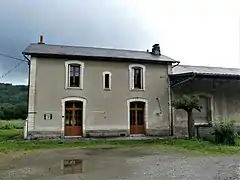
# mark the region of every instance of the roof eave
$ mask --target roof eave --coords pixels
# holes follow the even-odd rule
[[[165,60],[156,60],[146,59],[130,58],[114,57],[97,56],[93,56],[79,55],[62,54],[57,54],[41,53],[34,53],[32,52],[25,51],[21,52],[25,55],[28,55],[40,57],[56,57],[61,58],[62,56],[62,58],[66,57],[75,58],[85,58],[102,59],[115,59],[130,61],[137,61],[142,60],[140,61],[151,63],[151,62],[154,63],[178,63],[178,61],[174,61],[170,60],[169,61]]]
[[[175,77],[179,77],[188,76],[196,75],[196,77],[203,78],[227,78],[240,79],[240,75],[236,74],[216,74],[212,73],[214,74],[203,73],[190,72],[186,73],[184,73],[172,74],[168,75],[173,78]]]

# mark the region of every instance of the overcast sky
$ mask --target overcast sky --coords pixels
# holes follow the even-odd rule
[[[141,0],[53,0],[23,0],[19,1],[13,0],[0,0],[0,53],[4,53],[13,56],[22,58],[21,52],[26,48],[29,43],[38,41],[39,35],[43,34],[45,43],[54,44],[76,45],[117,48],[140,50],[150,49],[155,42],[160,44],[162,53],[175,59],[181,61],[181,64],[230,67],[240,68],[240,45],[240,0],[234,0]],[[0,82],[9,82],[15,84],[26,84],[27,80],[27,63],[22,63],[17,69],[3,78],[0,78]],[[19,62],[13,59],[5,58],[0,56],[0,77],[13,67]]]

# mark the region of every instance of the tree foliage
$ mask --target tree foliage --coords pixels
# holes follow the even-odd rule
[[[27,115],[27,97],[28,87],[23,85],[16,85],[0,83],[0,120],[2,119],[6,120],[17,119],[26,119]]]
[[[180,96],[173,100],[173,106],[177,109],[182,109],[188,112],[188,111],[192,111],[194,109],[198,110],[199,111],[200,111],[202,107],[200,106],[199,97],[198,95],[192,95],[182,94],[184,95]]]
[[[188,133],[190,140],[194,135],[194,121],[192,112],[194,108],[195,109],[199,111],[201,111],[201,107],[202,108],[200,104],[199,97],[198,95],[192,95],[184,94],[174,99],[172,103],[175,108],[178,109],[182,109],[186,111],[188,116]]]

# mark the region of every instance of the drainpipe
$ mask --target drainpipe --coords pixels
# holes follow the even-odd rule
[[[27,59],[28,63],[28,85],[27,100],[28,103],[27,108],[27,113],[28,111],[27,115],[27,119],[25,120],[24,127],[24,139],[27,139],[28,135],[28,117],[29,111],[28,113],[29,109],[29,99],[30,85],[30,68],[31,62],[29,58],[23,53],[22,53],[25,59]]]
[[[174,114],[172,106],[172,100],[173,94],[171,88],[172,88],[170,84],[171,83],[170,78],[167,79],[169,79],[168,83],[169,93],[168,91],[169,95],[169,100],[168,104],[169,103],[170,119],[170,136],[173,136],[174,134],[174,119],[173,112]],[[173,68],[179,65],[180,63],[180,62],[179,60],[176,64],[171,67],[172,68]]]

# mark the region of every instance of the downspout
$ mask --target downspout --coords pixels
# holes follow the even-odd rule
[[[173,114],[172,101],[172,96],[173,96],[170,83],[171,83],[169,76],[168,77],[168,94],[169,98],[167,99],[169,99],[168,104],[169,108],[169,112],[170,126],[170,133],[169,131],[170,136],[173,136],[174,134],[174,122],[173,124],[174,118]],[[168,68],[168,74],[172,74],[172,68],[173,68],[179,65],[180,64],[179,60],[175,65],[171,66],[170,73]]]
[[[27,103],[28,101],[27,106],[27,113],[28,111],[27,116],[27,118],[25,122],[24,129],[24,139],[27,139],[28,135],[28,123],[29,109],[29,99],[30,85],[30,71],[31,67],[30,69],[31,62],[29,58],[23,53],[22,53],[25,59],[27,59],[28,63],[28,86],[27,99]]]

